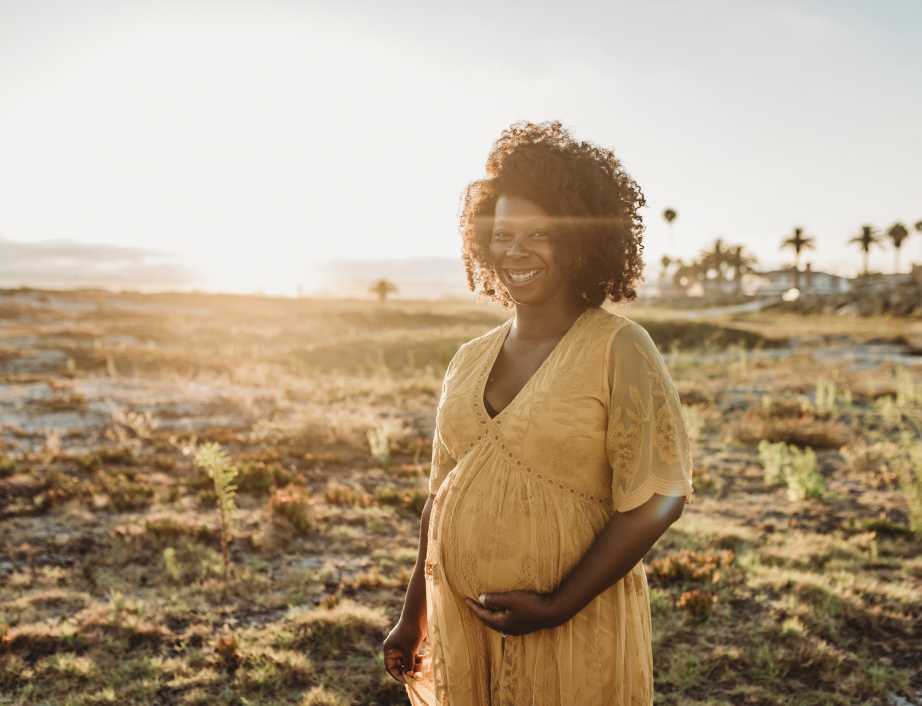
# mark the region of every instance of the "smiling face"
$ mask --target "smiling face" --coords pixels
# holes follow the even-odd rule
[[[573,296],[554,245],[552,222],[548,213],[536,203],[522,197],[501,194],[496,202],[490,252],[492,262],[497,275],[517,304],[539,304],[555,298],[567,299]]]

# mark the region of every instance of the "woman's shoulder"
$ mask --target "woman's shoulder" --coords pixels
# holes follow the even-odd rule
[[[652,336],[644,325],[632,318],[621,313],[602,309],[603,314],[598,316],[597,333],[597,340],[602,351],[603,367],[610,370],[613,366],[614,361],[625,356],[634,356],[638,353],[647,358],[654,355],[658,350]]]
[[[595,320],[596,324],[593,328],[595,334],[609,345],[613,345],[616,339],[647,333],[645,328],[641,324],[624,314],[598,307],[598,313]]]

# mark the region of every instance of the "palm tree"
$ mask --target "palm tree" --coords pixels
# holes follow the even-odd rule
[[[729,252],[725,247],[722,238],[717,238],[714,243],[711,249],[702,250],[696,262],[702,270],[703,278],[706,279],[712,270],[715,274],[715,279],[719,282],[726,281],[725,268],[728,263]]]
[[[397,287],[387,279],[379,279],[373,283],[369,289],[369,292],[377,294],[379,301],[384,302],[389,294],[397,292]]]
[[[660,279],[666,280],[668,273],[668,269],[673,262],[672,258],[664,254],[661,258],[660,263],[661,267],[660,274]]]
[[[677,213],[674,209],[670,208],[666,208],[663,212],[663,216],[669,226],[670,242],[672,242],[674,233],[673,234],[672,223],[677,218]]]
[[[793,234],[781,242],[780,249],[790,248],[794,250],[795,256],[795,289],[800,289],[799,277],[800,271],[800,256],[803,251],[809,249],[815,249],[815,241],[813,237],[804,235],[802,227],[795,227]]]
[[[863,273],[866,277],[869,273],[868,262],[869,253],[872,246],[880,243],[880,237],[872,225],[862,225],[862,233],[848,240],[850,244],[854,243],[858,245],[862,251],[864,264]]]
[[[900,269],[899,265],[900,253],[903,242],[909,235],[908,229],[901,223],[897,222],[887,231],[887,235],[890,239],[895,250],[894,267],[894,272],[898,273]]]
[[[741,288],[741,281],[744,274],[752,271],[757,261],[755,257],[745,252],[742,245],[738,245],[731,249],[728,262],[733,272],[733,279],[735,283],[735,289],[738,294]]]
[[[915,231],[916,231],[920,234],[920,238],[922,238],[922,220],[918,220],[920,221],[915,222],[914,227]],[[922,243],[920,243],[920,251],[922,251]]]
[[[700,279],[701,273],[700,267],[695,263],[687,264],[680,259],[676,259],[675,263],[677,267],[672,276],[672,280],[675,287],[684,291],[688,289],[693,284]]]

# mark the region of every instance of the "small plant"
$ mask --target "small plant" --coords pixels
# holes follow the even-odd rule
[[[269,501],[270,526],[278,528],[282,525],[286,526],[299,535],[306,535],[313,529],[314,520],[308,491],[303,487],[290,484],[274,491]]]
[[[47,464],[53,462],[60,454],[62,449],[61,442],[61,434],[58,430],[46,427],[44,430],[44,438],[42,447],[40,454],[42,461]]]
[[[239,668],[243,658],[237,636],[226,624],[223,630],[217,636],[214,643],[214,650],[222,665],[229,674],[233,674]]]
[[[767,485],[783,481],[788,485],[787,494],[789,500],[796,501],[811,497],[822,498],[825,492],[825,480],[817,469],[815,454],[811,448],[800,449],[796,446],[780,442],[773,443],[763,439],[758,446],[760,460],[764,470],[764,478]]]
[[[276,470],[273,466],[260,462],[247,462],[241,465],[237,483],[239,492],[266,495],[270,493],[274,486],[276,481]]]
[[[692,589],[681,594],[677,603],[677,607],[681,609],[686,610],[695,618],[699,620],[703,620],[710,614],[712,606],[717,602],[717,596],[712,592],[700,589]]]
[[[870,443],[860,439],[840,448],[840,453],[847,463],[849,470],[862,474],[864,482],[875,488],[885,488],[896,487],[898,483],[898,476],[896,472],[894,461],[900,454],[900,448],[896,442],[883,440]]]
[[[367,436],[372,457],[377,461],[383,464],[388,464],[391,458],[393,431],[393,426],[387,422],[382,422],[367,430]]]
[[[331,505],[346,506],[357,506],[366,507],[372,504],[374,498],[361,489],[330,479],[327,482],[324,492],[324,498],[327,503]]]
[[[668,583],[676,581],[702,581],[714,583],[719,583],[721,579],[721,570],[731,566],[737,557],[732,549],[725,549],[714,551],[698,551],[683,549],[654,560],[649,565],[650,575],[661,581]]]
[[[112,615],[112,619],[115,624],[122,623],[123,615],[126,605],[125,595],[120,591],[114,589],[110,589],[108,596],[111,607]]]
[[[908,433],[904,432],[900,437],[899,446],[900,453],[894,461],[902,493],[906,499],[909,513],[910,529],[918,535],[922,537],[922,442],[913,439]]]
[[[785,465],[787,461],[787,446],[784,442],[772,443],[766,440],[762,440],[758,446],[759,458],[764,470],[763,478],[766,484],[771,485],[783,480]]]
[[[885,424],[890,427],[899,427],[902,422],[902,410],[895,397],[888,395],[874,400],[874,406],[875,410],[882,418]]]
[[[222,551],[224,566],[224,581],[226,586],[229,578],[230,566],[229,548],[231,537],[231,517],[236,508],[235,504],[236,490],[235,479],[239,471],[230,464],[227,455],[217,443],[211,442],[199,446],[195,452],[194,461],[196,465],[204,469],[212,479],[218,503],[220,522]]]
[[[122,407],[110,401],[109,405],[113,427],[119,441],[124,442],[133,437],[150,440],[153,431],[158,427],[158,423],[149,411],[142,411],[126,410]]]
[[[818,416],[833,416],[837,413],[838,403],[841,394],[838,390],[836,385],[833,381],[823,378],[819,378],[816,383],[815,396],[815,409]]]
[[[922,404],[922,383],[916,383],[915,378],[906,366],[902,366],[896,369],[896,405],[901,408]]]
[[[375,498],[380,505],[389,506],[405,509],[415,516],[420,515],[428,497],[428,492],[420,489],[400,490],[393,487],[385,486],[377,490],[375,494]]]
[[[682,411],[683,419],[689,439],[694,443],[698,442],[704,423],[703,417],[699,406],[691,406],[682,404]]]
[[[168,547],[163,550],[164,567],[167,574],[173,582],[177,582],[181,579],[182,573],[181,568],[176,557],[176,550],[172,547]]]
[[[823,476],[818,472],[815,454],[812,449],[808,448],[801,450],[791,446],[792,451],[790,468],[786,471],[787,495],[790,501],[799,501],[812,497],[822,499],[825,493],[826,485]]]

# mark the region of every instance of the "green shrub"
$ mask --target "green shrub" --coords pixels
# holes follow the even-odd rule
[[[204,469],[212,480],[218,504],[220,520],[224,566],[224,580],[226,585],[229,577],[230,565],[229,546],[231,538],[231,525],[232,513],[236,510],[235,499],[237,489],[235,482],[239,470],[230,464],[227,454],[221,449],[219,444],[211,442],[199,446],[195,453],[194,460],[196,464]]]
[[[763,439],[758,446],[760,461],[765,472],[764,477],[766,484],[772,484],[783,481],[787,484],[787,497],[793,501],[803,500],[808,497],[823,498],[826,488],[825,481],[817,468],[815,453],[809,448],[801,450],[796,446],[781,442],[773,443]]]
[[[821,377],[816,383],[814,409],[817,416],[822,417],[835,417],[840,411],[850,409],[853,402],[851,391],[846,388],[840,389],[835,382]]]

